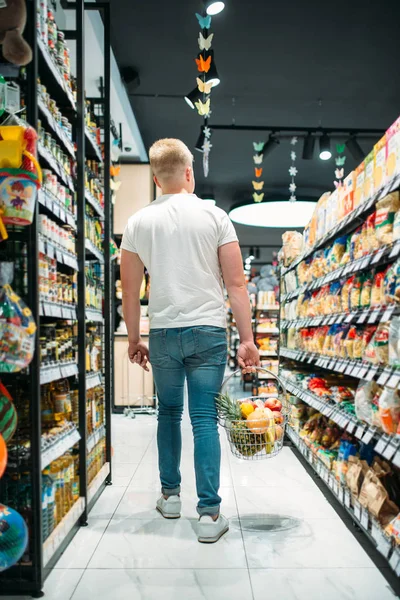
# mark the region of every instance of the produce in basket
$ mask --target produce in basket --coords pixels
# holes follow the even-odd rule
[[[265,445],[265,437],[263,434],[259,435],[251,433],[247,427],[245,421],[241,421],[233,424],[230,431],[230,437],[238,452],[244,456],[253,456],[264,449]]]

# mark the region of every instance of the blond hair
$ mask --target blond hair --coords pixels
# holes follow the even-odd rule
[[[183,175],[185,168],[192,165],[194,158],[188,147],[180,140],[172,138],[167,138],[159,140],[152,145],[149,152],[150,163],[153,173],[160,181],[164,181],[173,179],[179,175]]]

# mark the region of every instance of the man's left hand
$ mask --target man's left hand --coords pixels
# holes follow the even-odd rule
[[[147,364],[149,360],[149,351],[147,346],[141,339],[137,342],[129,342],[128,355],[131,362],[134,363],[139,364],[145,371],[149,371]]]

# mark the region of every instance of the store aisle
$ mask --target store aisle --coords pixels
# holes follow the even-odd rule
[[[127,600],[145,599],[181,600],[265,600],[266,595],[281,600],[377,600],[393,600],[394,596],[384,578],[327,501],[289,448],[284,448],[281,455],[269,461],[241,462],[230,456],[223,431],[222,495],[224,500],[223,512],[231,521],[231,530],[217,545],[200,545],[196,538],[195,484],[192,466],[192,444],[189,423],[184,424],[183,485],[183,518],[177,521],[166,521],[153,509],[159,489],[157,468],[156,417],[142,416],[130,420],[122,416],[113,416],[114,485],[106,489],[90,516],[90,526],[79,531],[45,584],[46,600]]]

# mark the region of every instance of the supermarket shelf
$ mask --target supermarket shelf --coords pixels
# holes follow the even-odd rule
[[[52,170],[62,179],[64,184],[73,192],[75,189],[72,178],[65,170],[56,160],[48,150],[39,141],[38,146],[38,151],[41,158],[45,160]]]
[[[78,368],[76,362],[70,362],[66,363],[61,363],[57,365],[45,366],[40,367],[40,384],[42,385],[64,378],[73,376],[78,375]]]
[[[39,36],[37,38],[37,43],[40,55],[43,60],[43,63],[47,65],[48,70],[51,72],[53,80],[57,84],[56,89],[62,92],[61,96],[63,100],[67,100],[71,107],[76,111],[76,105],[75,100],[71,91],[69,87],[63,78],[56,64],[53,60],[51,55],[44,44]]]
[[[57,303],[50,302],[39,299],[39,316],[43,317],[44,316],[70,320],[77,320],[76,305],[69,305]]]
[[[77,228],[75,216],[69,211],[64,208],[59,202],[57,198],[50,193],[44,188],[40,188],[38,195],[38,199],[40,204],[48,209],[52,214],[63,222],[69,225],[75,229]]]
[[[78,442],[82,438],[74,424],[67,432],[54,436],[55,439],[50,443],[42,438],[42,444],[41,467],[42,470],[47,467],[50,463],[59,458],[68,450]]]
[[[43,564],[46,566],[62,544],[77,522],[84,512],[85,508],[85,501],[83,497],[80,497],[46,540],[43,545]]]
[[[87,438],[87,453],[90,453],[100,440],[105,437],[105,427],[106,426],[102,425]]]
[[[58,263],[66,265],[77,271],[78,269],[78,264],[76,255],[71,254],[61,247],[57,247],[55,243],[49,241],[45,238],[39,234],[39,251],[47,256],[52,259],[56,259]]]
[[[101,152],[101,150],[98,145],[96,140],[94,138],[88,127],[85,127],[85,136],[88,141],[89,141],[91,149],[97,158],[101,163],[103,162],[103,158]]]
[[[378,366],[361,360],[339,359],[313,353],[294,350],[280,347],[280,356],[296,361],[305,362],[312,364],[323,369],[330,370],[364,380],[370,381],[377,377],[377,381],[379,385],[384,385],[392,389],[396,389],[400,383],[400,369],[388,366]]]
[[[400,549],[395,547],[391,538],[387,536],[379,524],[369,512],[368,510],[361,506],[358,500],[353,498],[348,487],[337,481],[333,474],[329,471],[325,465],[307,445],[293,428],[287,425],[286,430],[288,436],[294,445],[299,451],[311,467],[333,494],[352,519],[374,545],[376,549],[388,562],[388,564],[398,577],[400,574]]]
[[[377,250],[356,260],[352,261],[329,273],[307,284],[305,284],[290,292],[282,296],[282,302],[287,302],[308,291],[313,291],[329,283],[339,280],[352,274],[367,270],[377,265],[382,266],[396,260],[400,253],[400,240],[391,244],[383,246]]]
[[[270,351],[260,350],[259,353],[260,357],[278,357],[278,355],[276,351]]]
[[[342,408],[341,404],[337,404],[329,399],[323,400],[307,390],[303,390],[286,378],[282,378],[287,390],[301,400],[317,410],[330,419],[350,434],[352,434],[364,443],[371,443],[373,439],[375,443],[374,450],[388,460],[392,462],[395,466],[400,467],[400,436],[391,436],[387,435],[359,420],[354,415],[350,414]]]
[[[93,255],[99,262],[103,264],[104,262],[104,256],[102,252],[96,248],[92,242],[86,238],[85,242],[85,246],[87,253]]]
[[[275,328],[270,329],[266,329],[259,327],[256,328],[256,332],[257,334],[261,334],[278,335],[279,333],[279,329]]]
[[[110,472],[110,464],[106,462],[94,478],[88,488],[88,492],[87,499],[89,505],[90,503],[104,482],[106,478]]]
[[[102,207],[95,197],[91,194],[89,190],[85,189],[85,197],[88,203],[93,207],[97,214],[100,218],[104,219],[104,211]]]
[[[257,305],[256,310],[259,311],[279,311],[279,305]]]
[[[95,309],[90,308],[86,308],[86,319],[87,321],[96,322],[103,322],[104,320],[103,314],[102,311],[99,311]]]
[[[75,152],[73,144],[71,140],[67,135],[60,125],[57,123],[47,107],[46,106],[40,96],[38,98],[38,107],[40,112],[45,116],[48,123],[50,127],[64,147],[73,159],[75,159]]]
[[[355,310],[348,313],[336,313],[328,315],[288,320],[283,320],[281,323],[282,330],[294,328],[299,329],[307,327],[316,327],[325,325],[358,323],[356,324],[374,324],[378,322],[388,322],[392,316],[396,314],[400,314],[400,309],[395,304],[387,306],[379,306],[361,310]]]
[[[272,375],[268,374],[260,374],[257,379],[260,381],[265,380],[273,380],[277,379]]]
[[[97,386],[102,385],[103,381],[102,382],[102,377],[100,372],[96,373],[88,373],[86,376],[86,390],[91,389]]]
[[[373,208],[378,201],[383,198],[392,191],[398,189],[400,182],[400,174],[389,183],[385,185],[368,200],[360,205],[350,213],[339,223],[313,246],[313,248],[304,253],[300,256],[290,265],[280,273],[282,276],[297,267],[298,264],[313,254],[317,250],[329,244],[339,234],[341,235],[349,233],[358,227],[369,213],[373,211]]]

